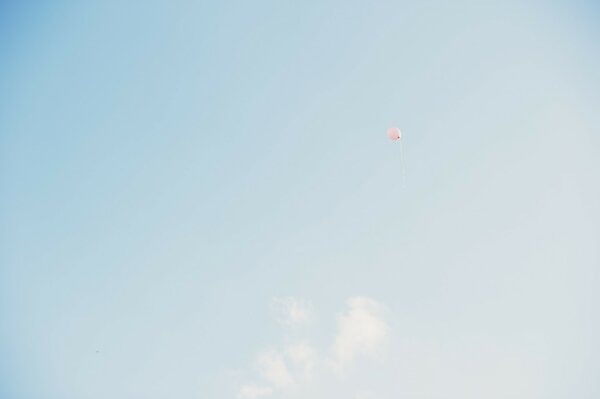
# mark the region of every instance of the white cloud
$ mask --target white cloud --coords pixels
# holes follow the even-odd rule
[[[311,380],[313,377],[318,359],[318,355],[315,349],[311,346],[305,343],[296,343],[287,347],[285,353],[286,355],[296,367],[299,373],[304,380]]]
[[[241,387],[239,391],[238,397],[241,399],[254,399],[262,397],[271,395],[273,393],[273,389],[269,387],[260,386],[252,384],[248,384]]]
[[[334,356],[333,365],[337,372],[341,372],[351,364],[357,357],[362,356],[373,357],[378,353],[387,341],[389,334],[389,327],[381,317],[383,306],[375,300],[364,297],[356,297],[348,300],[347,303],[350,308],[347,312],[338,316],[338,332],[335,338],[333,349]]]
[[[256,370],[260,385],[243,385],[239,391],[239,399],[254,399],[275,394],[282,398],[313,397],[326,397],[324,392],[337,392],[339,380],[332,377],[334,373],[341,374],[352,365],[356,367],[359,360],[366,357],[374,357],[380,353],[389,337],[389,327],[382,317],[384,306],[374,300],[364,297],[354,297],[347,301],[348,309],[337,317],[337,331],[325,332],[331,339],[329,355],[324,355],[309,342],[296,335],[304,330],[285,330],[283,337],[283,343],[258,353],[256,360]],[[273,300],[273,308],[278,321],[285,327],[292,327],[310,320],[312,310],[306,301],[288,296],[287,298]],[[375,399],[372,392],[354,387],[354,383],[346,381],[344,390],[345,394],[357,399]]]
[[[311,318],[312,310],[310,304],[303,299],[291,297],[287,297],[285,298],[277,298],[273,300],[272,307],[278,322],[284,325],[289,326],[308,322]]]
[[[347,308],[337,316],[337,329],[324,331],[315,341],[308,340],[309,336],[302,336],[306,331],[284,330],[281,340],[268,349],[257,354],[254,375],[250,376],[252,384],[237,386],[238,399],[297,399],[301,398],[322,399],[337,397],[357,399],[386,399],[404,397],[476,399],[474,398],[536,398],[544,396],[544,358],[540,356],[544,347],[535,337],[522,341],[510,341],[500,345],[496,336],[475,335],[464,332],[458,335],[444,332],[439,336],[427,326],[410,323],[403,326],[401,335],[392,335],[384,314],[385,306],[370,298],[356,297],[347,300]],[[386,353],[386,362],[375,367],[366,360]],[[323,343],[323,348],[314,344]]]
[[[261,353],[258,357],[258,361],[257,361],[260,374],[268,382],[278,387],[284,387],[293,384],[293,378],[289,371],[284,359],[282,355],[276,351],[271,350]]]

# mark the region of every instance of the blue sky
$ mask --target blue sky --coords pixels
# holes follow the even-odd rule
[[[0,396],[10,398],[335,398],[596,398],[600,394],[598,333],[600,212],[599,57],[598,5],[585,1],[395,2],[213,2],[154,1],[34,2],[1,5],[0,80]],[[407,177],[402,181],[399,147],[384,136],[390,125],[402,128]]]

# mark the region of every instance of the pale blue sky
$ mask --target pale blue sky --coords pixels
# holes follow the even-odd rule
[[[599,7],[590,1],[391,2],[151,1],[46,2],[0,5],[0,398],[235,398],[242,384],[263,379],[253,364],[261,350],[295,340],[310,341],[325,359],[336,332],[335,317],[346,310],[348,297],[365,296],[383,305],[390,342],[380,359],[356,367],[351,377],[319,375],[318,381],[297,391],[276,388],[267,398],[354,398],[599,398],[599,375],[600,157],[600,54]],[[271,314],[273,298],[297,297],[311,304],[312,322],[301,331],[282,330]],[[386,140],[385,129],[396,124],[402,129],[408,178],[402,183],[398,146]]]

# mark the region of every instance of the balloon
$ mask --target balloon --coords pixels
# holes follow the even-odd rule
[[[395,141],[399,141],[400,152],[400,156],[402,168],[402,178],[404,182],[406,178],[405,164],[404,161],[403,148],[403,144],[401,140],[401,136],[402,136],[400,129],[396,127],[392,127],[387,130],[387,135],[390,140]]]
[[[402,139],[401,138],[401,132],[399,128],[394,127],[387,129],[387,134],[389,139],[394,141]]]

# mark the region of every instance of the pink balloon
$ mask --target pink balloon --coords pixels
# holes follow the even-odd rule
[[[387,129],[387,134],[390,140],[394,140],[395,141],[401,139],[401,132],[399,128],[394,127]]]

